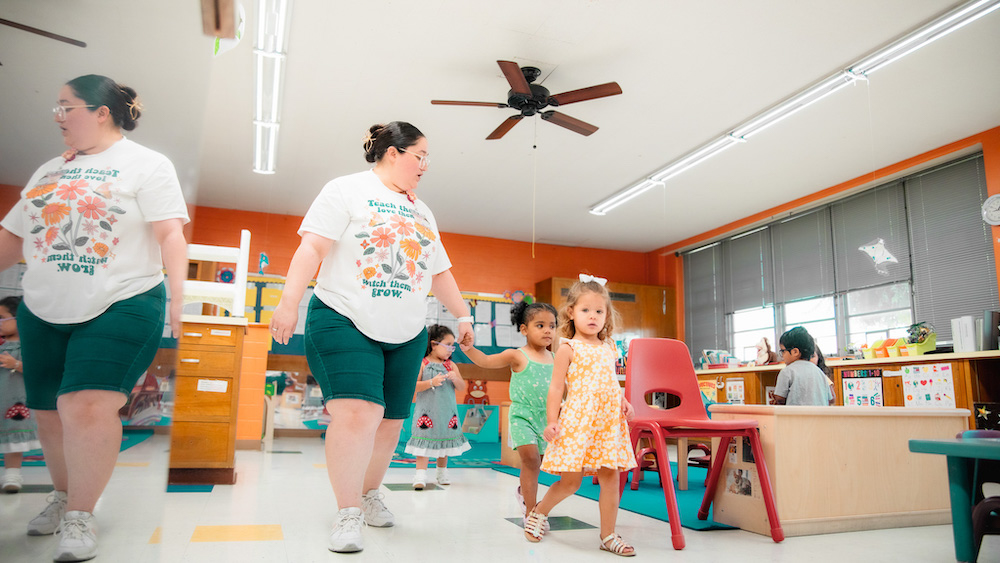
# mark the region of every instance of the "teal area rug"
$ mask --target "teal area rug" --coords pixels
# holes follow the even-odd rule
[[[150,437],[154,434],[154,430],[151,428],[132,429],[128,428],[123,430],[122,441],[120,451],[123,451],[142,442]],[[25,452],[22,465],[26,467],[44,466],[45,462],[42,454],[42,450],[38,449]],[[0,454],[0,460],[3,460],[3,454]]]
[[[499,464],[500,454],[500,442],[474,442],[470,441],[471,449],[458,456],[448,457],[448,467],[457,468],[493,468]],[[402,441],[397,445],[390,467],[395,468],[415,468],[415,457],[403,451],[407,442]]]
[[[704,468],[688,467],[688,491],[675,490],[682,527],[697,530],[732,529],[732,527],[716,523],[711,519],[712,514],[711,510],[707,520],[698,520],[697,516],[705,491],[704,482],[708,472]],[[619,508],[664,521],[669,521],[663,490],[660,486],[658,473],[654,471],[644,471],[644,477],[636,491],[626,488]],[[600,487],[592,483],[592,478],[586,477],[576,494],[597,501]],[[543,485],[550,486],[558,480],[557,476],[542,472],[538,481]],[[516,476],[520,473],[518,469],[498,464],[491,467],[496,471]],[[671,461],[672,474],[676,476],[677,466]]]

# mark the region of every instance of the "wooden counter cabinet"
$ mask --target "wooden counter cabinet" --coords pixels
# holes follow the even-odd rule
[[[246,319],[225,317],[199,317],[197,321],[185,315],[178,346],[168,482],[172,484],[232,484],[236,480],[234,457],[240,368]]]

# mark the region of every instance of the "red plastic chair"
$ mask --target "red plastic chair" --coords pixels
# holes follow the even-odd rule
[[[635,409],[635,419],[630,423],[632,444],[635,449],[641,437],[649,437],[653,451],[643,450],[643,454],[652,453],[658,456],[657,464],[667,506],[674,548],[680,550],[685,546],[669,462],[665,438],[692,437],[716,437],[721,438],[710,469],[706,490],[698,516],[702,520],[707,519],[730,443],[736,436],[748,439],[752,449],[774,542],[781,542],[784,538],[774,500],[773,493],[755,419],[716,421],[709,419],[701,398],[698,382],[687,346],[683,342],[671,339],[641,338],[631,340],[628,354],[625,395]],[[677,407],[666,409],[653,408],[647,404],[645,397],[652,392],[664,392],[679,397],[680,403]],[[633,473],[633,481],[637,481],[638,467]],[[626,479],[623,472],[622,489]]]

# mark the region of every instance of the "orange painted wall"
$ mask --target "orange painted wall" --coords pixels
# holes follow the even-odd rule
[[[20,193],[24,186],[17,186],[2,184],[0,184],[0,218],[6,215],[13,206],[20,198]]]
[[[448,233],[442,233],[442,238],[453,265],[452,271],[461,289],[470,292],[499,293],[509,290],[534,291],[535,283],[551,277],[574,277],[581,272],[597,274],[620,282],[650,284],[658,277],[653,270],[657,263],[644,253],[535,244],[535,258],[531,258],[531,243],[492,238]],[[266,253],[270,261],[265,273],[285,275],[300,238],[296,233],[302,219],[298,216],[270,214],[199,206],[195,211],[195,219],[190,243],[238,246],[239,229],[246,228],[251,231],[251,269],[255,271],[259,252]]]
[[[267,356],[271,341],[267,325],[251,324],[248,328],[244,338],[239,385],[236,436],[236,440],[254,441],[261,439],[263,430],[264,390]]]

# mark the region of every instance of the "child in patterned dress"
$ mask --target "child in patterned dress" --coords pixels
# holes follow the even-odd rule
[[[471,448],[463,433],[457,414],[456,391],[464,394],[467,384],[450,358],[455,348],[455,336],[449,328],[439,325],[433,325],[428,328],[428,347],[418,376],[413,417],[412,435],[405,447],[405,452],[416,455],[416,471],[413,481],[413,489],[423,490],[427,484],[426,470],[431,456],[436,458],[438,485],[447,485],[451,483],[447,470],[448,456],[456,456]]]
[[[37,426],[30,410],[25,406],[26,398],[20,349],[20,342],[15,317],[21,297],[11,296],[0,300],[0,363],[0,441],[0,453],[4,454],[4,472],[0,485],[4,493],[16,493],[21,490],[23,483],[21,468],[24,452],[41,448],[37,433]]]
[[[546,400],[553,372],[553,353],[549,350],[555,333],[557,312],[551,304],[538,302],[529,304],[522,300],[511,308],[511,322],[526,338],[528,344],[518,349],[508,349],[498,354],[488,356],[474,347],[462,347],[465,353],[474,364],[486,368],[495,369],[509,367],[511,371],[510,392],[511,403],[508,418],[508,443],[519,455],[521,464],[520,483],[515,492],[523,518],[527,521],[527,514],[536,506],[541,461],[547,445],[543,435],[546,424]]]
[[[544,497],[528,515],[524,531],[526,538],[533,543],[541,540],[549,513],[557,504],[577,491],[585,474],[597,476],[600,487],[599,501],[601,549],[622,556],[635,556],[635,549],[624,541],[615,531],[619,497],[619,474],[636,466],[635,454],[631,445],[627,423],[634,414],[631,406],[624,396],[615,372],[616,349],[611,336],[617,320],[604,279],[581,275],[580,281],[574,284],[560,313],[560,331],[564,337],[555,355],[553,375],[547,401],[547,426],[543,435],[550,443],[541,470],[560,475],[560,480],[551,486]],[[562,402],[565,389],[566,401]]]

